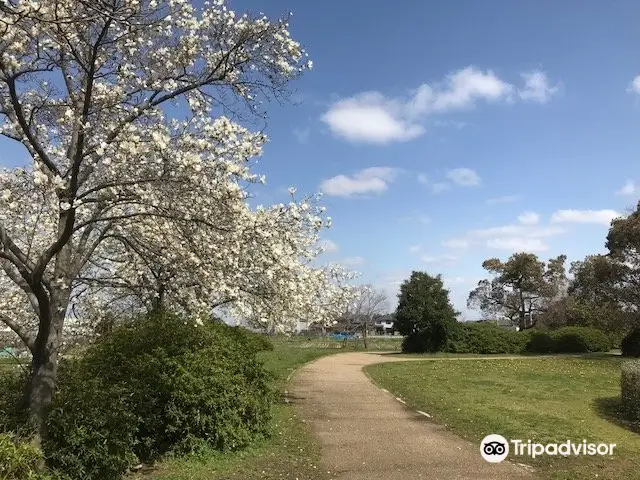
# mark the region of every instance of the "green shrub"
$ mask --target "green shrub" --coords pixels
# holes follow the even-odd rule
[[[407,353],[424,353],[428,352],[432,353],[445,350],[450,337],[455,329],[455,324],[447,320],[441,320],[432,319],[428,324],[424,325],[421,330],[411,333],[404,338],[402,344],[402,352]]]
[[[42,453],[34,446],[28,442],[13,435],[0,433],[0,479],[5,480],[50,480],[61,479],[61,477],[39,471],[39,464],[42,460]]]
[[[60,365],[58,388],[51,409],[47,418],[47,434],[43,444],[48,466],[65,473],[74,479],[92,479],[119,480],[128,468],[136,463],[137,459],[135,452],[140,421],[131,398],[131,389],[125,384],[106,383],[103,378],[94,375],[82,360],[62,361]],[[155,394],[150,390],[149,395]]]
[[[266,335],[253,332],[243,327],[237,326],[235,327],[230,327],[228,331],[233,338],[241,345],[248,349],[249,354],[253,354],[264,351],[273,351],[274,346],[270,339]]]
[[[426,335],[422,332],[413,332],[403,338],[401,349],[402,353],[424,353],[429,351],[429,346]]]
[[[523,352],[527,343],[529,336],[528,332],[518,332],[514,330],[510,330],[487,323],[471,322],[463,322],[457,324],[455,329],[447,345],[447,351],[454,353],[489,354],[515,354]]]
[[[633,357],[640,357],[640,327],[636,327],[630,332],[625,336],[621,343],[622,356]]]
[[[554,348],[554,353],[578,353],[601,352],[608,352],[611,348],[611,341],[603,332],[597,329],[588,327],[564,327],[553,332]]]
[[[629,362],[625,362],[622,366],[621,385],[621,399],[623,407],[630,418],[636,421],[640,421],[640,361],[633,361]]]
[[[544,354],[553,352],[555,349],[555,341],[553,337],[549,334],[545,332],[533,332],[530,337],[526,346],[525,350],[530,353],[537,353]]]
[[[0,383],[1,387],[0,396],[0,431],[18,432],[27,434],[30,433],[24,430],[26,423],[26,416],[24,411],[20,408],[23,402],[23,397],[28,379],[28,372],[21,369],[6,369],[0,371]]]
[[[85,480],[119,478],[133,461],[149,461],[167,453],[181,454],[195,452],[202,448],[233,450],[245,446],[257,436],[267,432],[273,395],[268,376],[255,353],[266,345],[251,335],[221,323],[209,321],[200,326],[193,320],[167,314],[146,316],[110,332],[89,348],[79,360],[67,363],[60,371],[60,384],[51,413],[45,451],[51,465],[70,473],[75,478]]]

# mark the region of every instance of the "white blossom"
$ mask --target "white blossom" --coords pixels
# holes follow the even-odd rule
[[[292,329],[298,318],[327,323],[350,298],[349,273],[333,266],[319,267],[313,263],[319,252],[319,232],[331,225],[316,197],[253,210],[246,205],[247,185],[266,183],[266,177],[252,173],[251,160],[261,155],[266,138],[219,114],[221,104],[236,97],[256,111],[265,99],[284,95],[287,83],[310,66],[303,49],[289,34],[287,21],[235,14],[220,0],[196,9],[188,0],[143,0],[94,4],[69,0],[26,0],[4,5],[0,12],[0,135],[25,145],[32,159],[29,167],[6,170],[0,174],[0,321],[10,326],[32,350],[36,331],[48,331],[54,346],[63,343],[57,336],[70,314],[79,317],[64,328],[78,332],[106,315],[134,314],[162,302],[170,308],[199,313],[218,308],[277,330]]]

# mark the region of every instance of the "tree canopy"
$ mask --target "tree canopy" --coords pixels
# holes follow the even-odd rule
[[[439,350],[440,344],[446,340],[446,333],[455,322],[457,313],[450,302],[449,297],[449,291],[445,289],[440,275],[432,276],[425,272],[413,271],[408,279],[404,281],[400,287],[399,299],[396,311],[394,328],[403,335],[408,335],[418,332],[422,332],[432,344],[429,348],[433,351]]]
[[[226,307],[237,315],[281,330],[293,327],[299,315],[322,322],[342,309],[349,296],[346,272],[334,267],[315,268],[312,261],[322,250],[317,237],[330,223],[316,197],[293,198],[289,203],[251,209],[247,202],[252,187],[265,181],[250,169],[267,141],[263,133],[248,130],[232,119],[262,114],[263,101],[286,96],[288,83],[310,67],[303,49],[289,34],[288,18],[272,20],[264,16],[237,15],[219,0],[197,7],[187,0],[140,0],[129,2],[110,0],[35,0],[0,2],[0,135],[25,147],[29,165],[4,170],[0,176],[0,320],[16,333],[32,353],[31,411],[41,413],[50,400],[55,384],[57,358],[70,315],[86,321],[110,314],[169,308],[208,315],[213,307]]]
[[[522,330],[533,327],[536,321],[536,315],[545,311],[553,300],[563,295],[567,286],[567,281],[564,264],[567,256],[562,255],[547,262],[540,261],[534,253],[514,253],[505,263],[496,257],[484,261],[482,265],[489,273],[494,274],[493,278],[481,280],[473,291],[469,294],[468,301],[469,308],[479,308],[485,316],[502,316],[508,319]]]

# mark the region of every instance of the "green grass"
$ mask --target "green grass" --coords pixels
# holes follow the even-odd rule
[[[351,350],[365,351],[362,339],[352,339],[344,341],[338,340],[331,337],[308,337],[302,336],[288,337],[281,336],[272,338],[273,343],[281,346],[284,345],[294,346],[300,348],[332,348],[341,349],[345,351],[353,351]],[[397,336],[390,336],[386,337],[368,337],[368,349],[372,351],[380,351],[399,352],[401,349],[401,345],[403,337]]]
[[[20,367],[22,361],[12,356],[2,356],[0,359],[0,371],[9,371],[16,368]]]
[[[532,465],[539,471],[541,478],[558,479],[626,479],[639,478],[640,439],[635,426],[626,423],[619,415],[620,359],[602,356],[595,358],[525,358],[510,360],[420,361],[373,365],[366,368],[367,373],[379,384],[405,400],[410,407],[432,414],[434,421],[445,425],[457,433],[477,443],[489,433],[501,434],[508,439],[532,440],[538,443],[560,443],[570,439],[575,442],[616,443],[613,458],[595,457],[558,457],[542,456],[535,458],[509,456],[513,460]]]
[[[235,479],[243,480],[272,479],[325,480],[328,476],[318,465],[320,454],[319,447],[314,441],[308,428],[297,416],[294,406],[283,402],[274,406],[271,436],[257,441],[249,448],[239,452],[224,454],[213,452],[195,457],[166,460],[140,474],[133,475],[137,479],[178,480],[212,480]],[[274,342],[275,347],[273,351],[260,353],[266,368],[273,373],[276,387],[283,391],[289,375],[297,368],[305,363],[325,355],[341,352],[336,348],[319,348],[315,346],[306,346],[302,349],[297,341],[289,341],[277,338]]]

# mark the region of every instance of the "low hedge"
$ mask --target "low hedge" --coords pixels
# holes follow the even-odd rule
[[[554,337],[550,334],[546,332],[540,331],[535,331],[530,334],[529,340],[527,343],[525,349],[526,352],[533,353],[546,354],[554,352],[556,346]]]
[[[515,354],[522,353],[524,350],[529,338],[528,332],[520,332],[503,328],[489,323],[467,322],[463,323],[458,323],[447,345],[446,351],[451,353],[488,354]]]
[[[611,350],[611,340],[599,329],[587,327],[563,327],[553,332],[552,336],[554,340],[553,352],[558,353],[582,353],[605,352]]]
[[[557,353],[577,353],[606,352],[611,349],[611,341],[603,332],[595,328],[581,327],[566,327],[549,332],[532,329],[521,332],[507,329],[489,323],[470,322],[458,324],[450,337],[446,348],[447,352],[462,354],[505,354],[536,353],[540,354]]]
[[[640,421],[640,361],[632,361],[623,363],[622,367],[621,382],[621,401],[626,414],[633,420]]]
[[[551,331],[536,331],[532,332],[525,349],[527,352],[544,354],[549,353],[582,353],[607,352],[612,348],[611,341],[608,336],[598,329],[587,327],[564,327],[557,330]]]

